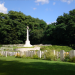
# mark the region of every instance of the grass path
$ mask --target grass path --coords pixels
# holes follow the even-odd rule
[[[0,57],[0,75],[74,75],[75,73],[75,63],[64,62],[60,61],[52,61],[44,60],[34,59],[30,59],[16,58],[13,56],[14,57],[9,56],[7,57]]]

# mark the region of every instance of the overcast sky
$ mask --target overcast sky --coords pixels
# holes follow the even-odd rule
[[[0,12],[7,13],[9,12],[7,11],[13,10],[14,11],[18,11],[19,12],[20,11],[26,15],[30,15],[32,17],[42,19],[48,24],[55,22],[56,22],[57,17],[63,15],[63,13],[69,13],[69,11],[75,9],[75,0],[0,0]]]

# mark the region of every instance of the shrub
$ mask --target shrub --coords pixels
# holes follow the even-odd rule
[[[49,52],[45,52],[44,55],[45,55],[47,60],[52,60],[56,61],[57,58],[56,57],[53,53],[52,51],[47,51]]]
[[[70,60],[70,59],[69,55],[66,55],[64,61],[65,61],[69,62]]]
[[[26,58],[26,55],[22,55],[21,58]]]
[[[0,52],[0,57],[4,57],[3,56]]]
[[[70,62],[74,62],[75,64],[75,56],[71,58],[70,57]]]
[[[18,52],[16,55],[17,58],[21,58],[20,54]]]
[[[69,52],[65,52],[64,55],[65,59],[64,60],[65,62],[69,62],[70,60]]]
[[[46,48],[44,46],[39,49],[42,51]]]
[[[44,59],[44,54],[42,54],[41,59]]]
[[[31,57],[26,57],[26,59],[31,59]]]
[[[38,55],[33,55],[34,56],[30,58],[34,59],[39,59]]]
[[[25,54],[21,56],[20,55],[18,52],[15,56],[17,57],[15,58],[21,58],[32,59],[39,59],[38,55],[33,55],[33,57],[26,57],[26,55]]]

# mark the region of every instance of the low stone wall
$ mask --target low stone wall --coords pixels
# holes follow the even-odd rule
[[[18,51],[18,50],[24,52],[24,51],[33,50],[40,50],[40,47],[36,47],[32,48],[19,48],[15,50]]]

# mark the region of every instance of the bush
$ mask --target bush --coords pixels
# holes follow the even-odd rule
[[[39,55],[32,55],[34,56],[30,58],[34,59],[41,59],[37,56]]]
[[[16,58],[21,58],[20,54],[18,52],[16,55]]]
[[[66,55],[64,61],[69,62],[70,60],[70,59],[69,55]]]
[[[31,57],[26,57],[26,59],[31,59]]]
[[[39,49],[42,51],[46,48],[44,46]]]
[[[3,57],[3,54],[2,56],[0,52],[0,57]]]
[[[52,60],[56,61],[57,58],[56,57],[53,53],[52,51],[47,51],[49,52],[45,52],[44,55],[45,55],[47,60]]]
[[[15,58],[20,58],[31,59],[41,59],[37,56],[39,55],[34,55],[31,57],[26,57],[26,55],[22,55],[22,57],[18,52],[15,56],[17,57]]]
[[[22,55],[21,58],[26,58],[26,55]]]
[[[71,58],[70,61],[70,62],[74,62],[75,64],[75,56]]]

